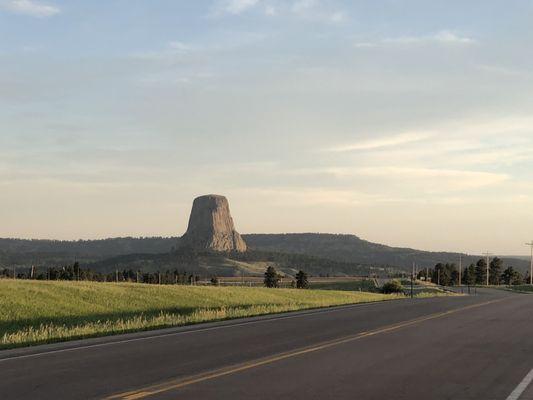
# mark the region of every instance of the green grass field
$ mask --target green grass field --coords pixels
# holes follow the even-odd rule
[[[395,299],[399,297],[374,293],[322,290],[273,289],[259,288],[233,287],[164,286],[124,283],[120,284],[87,282],[0,280],[0,348],[5,348],[45,343],[197,323],[210,321],[329,306]]]
[[[370,280],[348,280],[344,281],[340,280],[339,281],[327,282],[329,281],[319,282],[310,282],[310,289],[330,290],[347,291],[356,291],[373,292],[377,292],[379,289],[375,286],[374,281]]]

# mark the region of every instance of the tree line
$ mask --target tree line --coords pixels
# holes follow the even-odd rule
[[[479,259],[477,263],[473,263],[462,269],[460,281],[459,276],[460,272],[456,264],[450,263],[438,263],[434,268],[420,270],[417,275],[418,279],[426,280],[445,286],[454,286],[460,283],[464,285],[485,285],[487,282],[487,261],[484,259]],[[504,264],[502,259],[496,257],[490,261],[489,268],[489,285],[517,285],[529,283],[529,275],[523,277],[521,273],[512,266],[505,268]]]
[[[196,274],[185,271],[173,270],[167,270],[163,272],[144,272],[140,270],[135,271],[131,269],[118,270],[108,273],[101,273],[88,268],[82,268],[77,262],[73,264],[60,267],[49,267],[36,269],[35,267],[27,268],[8,268],[0,269],[0,278],[21,279],[48,280],[79,281],[110,282],[132,282],[154,284],[195,284],[200,280],[200,276]]]
[[[200,276],[195,274],[177,270],[161,272],[147,273],[140,270],[136,271],[131,269],[117,270],[112,273],[102,273],[86,268],[81,268],[77,261],[74,264],[61,267],[49,267],[45,269],[40,268],[39,273],[35,267],[14,269],[8,268],[0,269],[0,278],[17,279],[44,280],[79,281],[108,282],[132,282],[152,284],[182,284],[193,285],[200,281]],[[264,276],[264,286],[270,288],[278,288],[283,275],[278,273],[274,267],[271,266],[266,269]],[[291,287],[301,289],[305,289],[309,287],[308,274],[301,270],[295,275],[295,279],[291,283]],[[210,283],[217,287],[220,283],[217,276],[211,276]]]
[[[264,274],[264,286],[268,288],[278,288],[282,278],[282,275],[278,273],[274,267],[268,266]],[[299,289],[305,289],[309,288],[309,285],[307,273],[301,270],[295,275],[295,279],[291,281],[291,287]]]

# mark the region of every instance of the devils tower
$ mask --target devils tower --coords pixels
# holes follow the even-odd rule
[[[224,196],[211,194],[198,197],[194,200],[187,231],[183,236],[181,240],[181,246],[193,248],[199,250],[207,250],[225,252],[234,251],[245,252],[247,248],[246,244],[240,235],[235,229],[232,217],[230,213],[228,200]]]

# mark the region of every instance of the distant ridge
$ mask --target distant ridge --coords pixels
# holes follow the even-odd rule
[[[251,249],[306,255],[339,261],[367,265],[398,267],[408,271],[414,261],[420,267],[431,267],[440,262],[458,263],[460,254],[451,252],[431,252],[405,248],[392,247],[363,240],[354,235],[315,233],[293,233],[289,234],[249,234],[241,236]],[[0,239],[0,268],[12,265],[29,265],[36,263],[55,266],[77,260],[81,262],[94,262],[122,255],[137,254],[159,254],[173,252],[179,245],[180,237],[160,237],[138,238],[126,237],[100,240],[78,241],[31,240],[17,239]],[[506,265],[511,265],[523,271],[529,270],[529,261],[524,258],[501,257]],[[479,255],[463,256],[463,265],[475,262],[479,259]]]
[[[414,261],[419,268],[432,267],[438,263],[459,263],[459,258],[462,257],[464,265],[477,262],[480,257],[479,255],[468,255],[452,252],[432,252],[407,248],[393,247],[364,240],[355,235],[345,234],[311,233],[287,233],[283,234],[248,234],[243,236],[250,247],[267,251],[275,251],[310,255],[345,262],[355,262],[368,265],[399,267],[405,270],[410,270]],[[524,271],[529,269],[529,261],[521,258],[501,257],[506,265],[511,265]]]

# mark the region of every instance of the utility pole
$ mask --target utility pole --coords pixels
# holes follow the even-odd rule
[[[462,255],[460,255],[459,266],[459,287],[461,287],[462,273]]]
[[[411,298],[415,297],[414,296],[414,280],[415,268],[415,264],[414,261],[412,265],[411,282]]]
[[[489,277],[490,273],[489,269],[490,265],[490,257],[492,254],[488,252],[485,252],[487,253],[482,254],[486,256],[486,285],[489,286]]]
[[[531,248],[531,257],[530,274],[530,285],[533,285],[533,239],[530,243],[527,243],[525,244]]]

